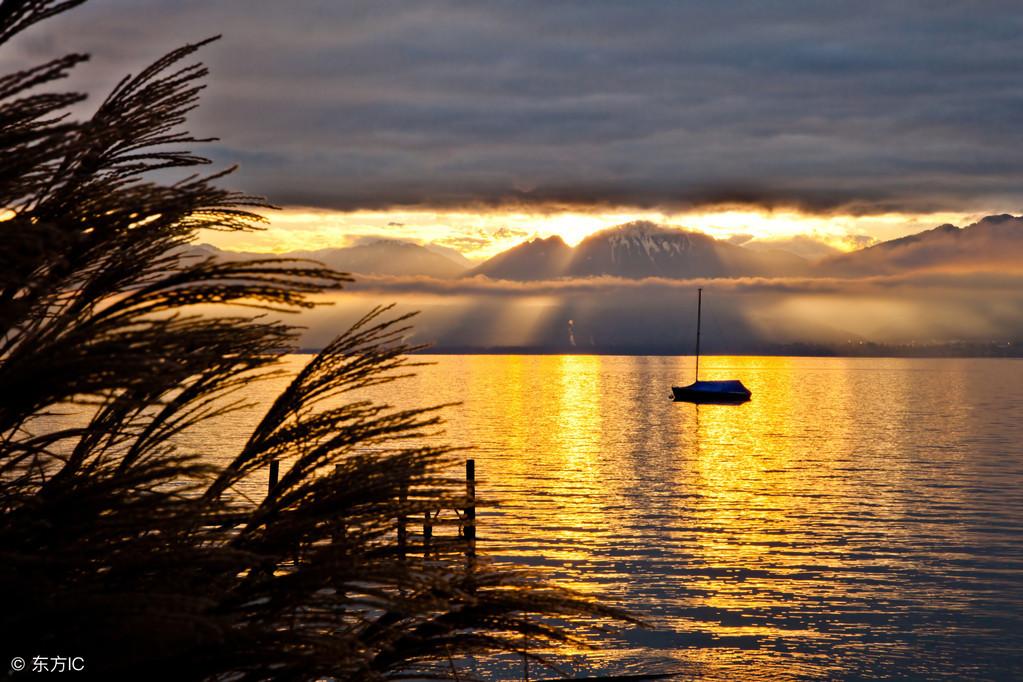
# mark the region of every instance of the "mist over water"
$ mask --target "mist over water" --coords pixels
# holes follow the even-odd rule
[[[559,582],[606,598],[650,620],[654,630],[626,629],[595,653],[564,649],[557,657],[567,671],[585,674],[678,670],[700,680],[867,679],[1016,679],[1023,672],[1023,360],[709,357],[701,362],[701,379],[739,378],[754,392],[752,402],[737,406],[675,404],[667,400],[671,384],[692,380],[691,359],[663,357],[557,356],[439,356],[418,377],[375,389],[374,396],[401,407],[462,401],[446,411],[447,427],[437,441],[475,446],[479,495],[501,505],[480,510],[479,548],[497,560],[524,563],[546,570]],[[243,435],[256,413],[241,413],[196,436],[190,443],[214,452]],[[521,680],[521,663],[503,661],[486,670],[493,676]],[[247,492],[255,497],[266,492],[261,478]],[[276,386],[264,385],[267,400]]]
[[[322,297],[330,306],[319,307],[287,320],[308,327],[300,342],[305,348],[319,348],[360,317],[376,300],[396,300],[400,312],[421,311],[409,341],[429,344],[439,352],[461,353],[463,349],[528,349],[554,353],[572,350],[602,354],[643,355],[673,354],[694,348],[697,286],[704,285],[704,352],[725,355],[777,355],[779,344],[814,344],[840,355],[856,355],[854,343],[929,345],[967,342],[1019,346],[1023,337],[1023,277],[1018,273],[916,273],[911,275],[854,279],[812,278],[753,278],[698,280],[651,278],[633,280],[601,277],[532,282],[511,282],[472,278],[449,280],[413,277],[362,277],[348,290]]]

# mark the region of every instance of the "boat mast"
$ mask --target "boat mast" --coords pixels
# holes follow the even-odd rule
[[[695,361],[696,365],[695,372],[695,381],[699,381],[699,369],[700,347],[701,318],[702,306],[702,288],[698,288],[698,312],[697,323],[696,342]]]

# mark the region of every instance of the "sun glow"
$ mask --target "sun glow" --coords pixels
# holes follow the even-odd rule
[[[946,222],[964,226],[979,219],[981,214],[949,213],[910,214],[893,213],[877,215],[813,214],[790,210],[769,210],[747,207],[723,207],[719,209],[673,213],[638,210],[597,211],[569,210],[546,211],[488,210],[401,210],[345,212],[291,207],[264,214],[269,222],[264,230],[245,233],[210,233],[202,239],[224,249],[260,252],[280,252],[350,246],[375,239],[398,239],[453,249],[472,261],[482,261],[528,239],[557,235],[573,246],[597,231],[638,220],[702,232],[719,239],[783,240],[802,235],[844,251],[938,226]]]

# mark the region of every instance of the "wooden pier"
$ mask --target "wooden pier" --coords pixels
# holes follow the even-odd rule
[[[463,551],[467,559],[473,560],[476,556],[477,527],[476,514],[476,472],[474,459],[467,459],[465,463],[466,506],[452,509],[457,515],[458,539],[463,543]],[[439,525],[448,523],[439,518],[444,509],[432,511],[424,511],[422,523],[421,548],[423,558],[428,559],[438,551],[438,545],[434,536],[434,528]],[[409,518],[402,513],[396,519],[396,532],[397,550],[401,558],[406,558],[409,550]],[[267,488],[267,495],[272,494],[280,480],[280,462],[276,459],[270,460]],[[336,543],[344,540],[346,533],[346,527],[343,519],[338,519],[334,537]],[[403,482],[399,490],[399,506],[404,507],[407,502],[408,493],[407,482]],[[336,465],[335,470],[339,469],[341,465]]]

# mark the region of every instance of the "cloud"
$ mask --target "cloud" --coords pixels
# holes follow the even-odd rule
[[[461,234],[453,235],[436,240],[437,244],[451,248],[463,253],[468,253],[493,246],[496,243],[504,242],[508,244],[521,240],[529,235],[528,231],[504,227],[491,230],[479,227],[467,227],[462,229]]]
[[[530,233],[526,230],[514,229],[507,227],[501,227],[492,233],[492,238],[502,240],[521,239],[529,236]]]
[[[190,0],[111,0],[88,4],[38,27],[6,49],[0,67],[11,68],[73,49],[94,53],[77,82],[98,91],[178,44],[222,31],[226,37],[203,53],[214,74],[196,118],[197,132],[224,138],[211,152],[218,163],[243,163],[233,182],[282,204],[354,209],[400,206],[624,206],[672,209],[735,203],[857,213],[1011,210],[1023,203],[1023,160],[1019,122],[1018,5],[1011,1],[935,4],[921,0],[887,3],[866,13],[858,3],[677,3],[553,3],[537,0],[516,3],[390,2],[207,3]]]
[[[846,235],[840,238],[851,250],[855,250],[868,247],[878,243],[878,239],[872,236],[863,234],[855,234],[851,235]]]
[[[414,244],[419,242],[413,239],[398,239],[392,235],[382,234],[349,234],[346,239],[345,246],[362,246],[372,244],[381,241],[400,241]]]
[[[471,252],[491,245],[493,241],[485,237],[462,235],[464,236],[457,236],[445,237],[437,241],[438,244],[455,250],[464,253]]]

